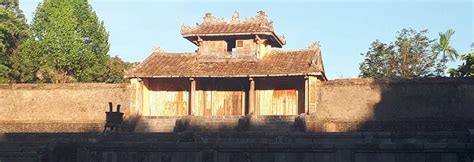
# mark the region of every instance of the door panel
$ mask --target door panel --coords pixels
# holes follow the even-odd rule
[[[184,91],[156,91],[158,92],[154,92],[149,96],[151,97],[150,101],[151,115],[154,116],[183,116],[187,115],[188,105],[188,92]]]
[[[297,115],[298,111],[298,94],[296,90],[292,89],[288,90],[260,90],[258,91],[259,95],[259,102],[258,102],[260,110],[260,115]]]
[[[238,91],[213,91],[212,96],[212,103],[213,115],[219,116],[228,115],[242,115],[242,92]]]

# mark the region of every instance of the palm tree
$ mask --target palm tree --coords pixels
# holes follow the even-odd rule
[[[457,51],[450,45],[451,37],[454,35],[455,31],[451,29],[450,29],[443,33],[441,31],[439,34],[439,42],[435,43],[433,47],[433,51],[437,53],[437,54],[442,53],[442,56],[440,62],[436,71],[437,71],[438,75],[443,75],[446,68],[446,63],[449,61],[454,61],[459,57]]]

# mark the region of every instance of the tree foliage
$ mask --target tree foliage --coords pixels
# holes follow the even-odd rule
[[[122,83],[126,81],[123,76],[125,71],[132,68],[134,66],[138,65],[138,63],[130,63],[126,62],[119,58],[120,57],[114,56],[116,57],[109,57],[106,62],[105,67],[104,65],[101,69],[97,69],[97,74],[101,74],[96,76],[93,76],[97,78],[97,79],[107,83]]]
[[[103,22],[99,22],[98,18],[86,0],[46,0],[38,6],[31,25],[32,37],[22,47],[20,51],[21,55],[18,59],[18,75],[20,82],[72,82],[76,81],[83,82],[99,82],[104,80],[97,80],[95,76],[99,75],[96,70],[104,67],[108,58],[107,53],[109,49],[108,38],[108,34],[105,30]]]
[[[440,63],[435,52],[433,52],[433,44],[434,40],[427,38],[428,30],[417,31],[412,29],[402,29],[398,34],[395,41],[388,44],[382,43],[377,40],[371,44],[369,51],[362,55],[366,58],[364,60],[360,65],[360,77],[385,78],[411,78],[433,76],[435,75],[436,66]]]
[[[25,17],[20,9],[18,0],[0,0],[0,83],[5,83],[14,81],[12,68],[14,64],[12,58],[17,54],[18,48],[21,43],[28,38],[29,32]]]
[[[102,21],[100,21],[87,0],[46,0],[38,5],[31,26],[27,25],[26,20],[20,9],[18,0],[0,0],[0,83],[10,82],[23,83],[40,83],[45,82],[49,83],[80,82],[105,82],[114,83],[123,82],[124,71],[131,67],[133,64],[125,62],[117,57],[111,57],[107,54],[109,50],[108,34]]]
[[[457,67],[459,68],[450,68],[448,71],[451,77],[474,77],[474,52],[470,52],[472,53],[465,54],[460,56],[460,59],[466,61]]]
[[[395,77],[397,72],[396,71],[397,64],[395,56],[395,45],[391,44],[387,44],[383,43],[376,39],[371,45],[368,52],[364,55],[367,57],[364,62],[360,64],[361,76],[374,77],[374,78],[391,77]],[[385,66],[373,66],[375,65],[387,65]]]
[[[446,70],[446,63],[449,61],[454,61],[459,57],[457,51],[450,45],[451,37],[454,35],[455,31],[451,29],[450,29],[443,33],[441,31],[439,34],[439,41],[434,44],[433,47],[433,52],[434,52],[438,55],[440,55],[440,62],[436,68],[436,73],[439,77],[440,76],[444,75],[444,71]]]

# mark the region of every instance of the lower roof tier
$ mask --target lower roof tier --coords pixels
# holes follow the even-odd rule
[[[195,53],[167,53],[158,51],[151,54],[146,60],[136,67],[126,73],[126,78],[137,78],[135,77],[152,78],[181,77],[247,77],[270,76],[283,76],[306,75],[319,75],[325,80],[323,64],[322,65],[321,53],[319,49],[305,49],[307,50],[289,51],[273,51],[261,59],[251,61],[230,59],[206,62],[199,61],[199,55]]]

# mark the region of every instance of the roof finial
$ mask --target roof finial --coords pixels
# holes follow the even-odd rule
[[[236,9],[232,16],[232,20],[231,23],[236,23],[240,22],[240,18],[239,13]]]
[[[204,14],[206,15],[203,17],[203,23],[209,23],[210,22],[215,18],[211,15],[213,14],[209,12]]]
[[[308,50],[316,50],[320,48],[320,41],[315,41],[317,42],[314,42],[307,47]]]
[[[260,16],[266,17],[265,11],[263,10],[261,10],[257,12],[259,17]]]
[[[201,23],[205,25],[208,24],[222,23],[226,22],[222,19],[219,19],[213,16],[212,13],[206,13],[204,17],[203,18],[203,23]]]
[[[157,45],[155,47],[154,45],[152,52],[155,53],[156,52],[157,53],[161,53],[165,52],[165,50],[161,48]]]

